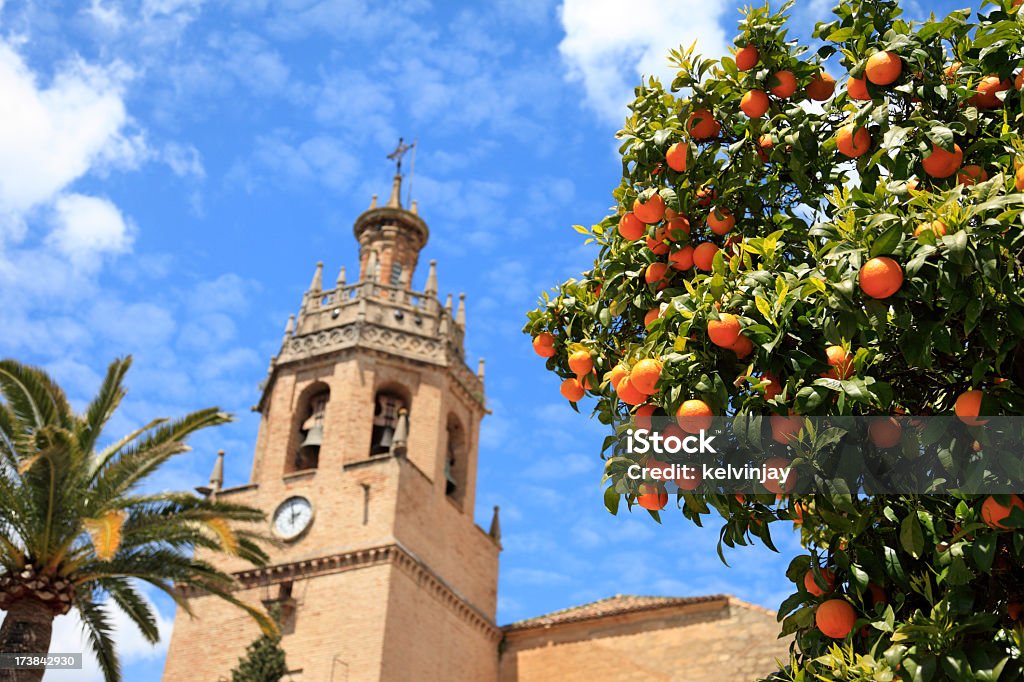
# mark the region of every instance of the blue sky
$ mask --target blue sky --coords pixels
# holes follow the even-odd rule
[[[707,55],[724,53],[739,15],[732,0],[497,0],[487,3],[345,0],[0,1],[0,354],[45,366],[80,405],[91,396],[108,361],[119,354],[134,354],[130,397],[111,429],[117,435],[146,420],[216,404],[238,415],[238,423],[195,440],[195,450],[161,473],[159,487],[188,488],[206,481],[217,448],[227,450],[227,485],[246,482],[258,423],[249,410],[289,314],[296,310],[318,260],[324,260],[329,280],[341,265],[355,272],[356,250],[350,226],[374,193],[387,195],[393,168],[384,158],[402,135],[419,140],[412,194],[433,233],[420,262],[438,259],[441,292],[468,292],[468,360],[487,357],[487,393],[493,413],[483,424],[476,519],[486,526],[493,504],[501,505],[504,536],[498,620],[503,623],[617,593],[690,595],[725,592],[774,609],[790,589],[782,573],[798,546],[793,537],[778,538],[782,554],[748,548],[731,552],[729,569],[715,556],[716,528],[696,529],[670,514],[661,528],[643,513],[607,516],[599,495],[601,426],[573,413],[519,330],[540,291],[587,268],[593,257],[570,225],[595,222],[607,212],[619,171],[614,137],[638,73],[663,73],[667,49],[696,40]],[[166,643],[151,649],[126,628],[120,635],[129,680],[157,679]],[[793,35],[806,36],[832,2],[799,2]],[[54,651],[80,650],[73,617],[58,620]],[[155,599],[168,635],[174,611],[166,600]],[[101,678],[95,671],[47,680]],[[422,289],[424,266],[414,282]]]

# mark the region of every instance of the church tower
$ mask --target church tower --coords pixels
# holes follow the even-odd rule
[[[209,487],[200,490],[221,500],[261,508],[269,517],[264,531],[280,540],[263,568],[219,557],[215,560],[239,579],[238,599],[277,607],[292,681],[339,682],[426,680],[497,680],[499,630],[495,624],[499,537],[497,517],[488,533],[473,523],[479,423],[484,415],[483,363],[475,374],[464,360],[465,309],[462,295],[456,308],[438,301],[436,265],[431,261],[422,292],[412,290],[416,265],[430,232],[415,206],[402,207],[400,173],[384,206],[373,203],[354,223],[359,250],[358,280],[349,284],[343,267],[333,285],[325,288],[322,264],[318,264],[298,314],[288,320],[280,351],[272,360],[256,409],[261,418],[249,484],[222,489],[222,460],[219,456]],[[246,614],[215,597],[186,592],[192,617],[179,607],[163,676],[165,682],[230,680],[230,671],[259,630]]]

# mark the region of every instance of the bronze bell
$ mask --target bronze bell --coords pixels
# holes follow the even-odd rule
[[[314,425],[308,429],[305,439],[300,446],[300,450],[311,447],[319,448],[322,444],[323,440],[323,430],[321,425]]]

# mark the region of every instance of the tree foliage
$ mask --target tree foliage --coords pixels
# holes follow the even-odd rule
[[[198,549],[214,554],[229,554],[259,565],[268,558],[260,546],[261,536],[240,526],[263,520],[260,510],[178,492],[145,493],[139,488],[171,458],[190,450],[185,441],[196,431],[228,422],[230,417],[216,408],[203,409],[176,420],[158,419],[105,446],[102,433],[127,392],[123,384],[131,358],[113,361],[97,395],[81,415],[73,411],[63,391],[44,371],[10,360],[0,360],[0,605],[7,613],[0,635],[0,650],[14,652],[18,630],[39,630],[32,642],[46,652],[52,618],[77,608],[89,646],[108,682],[121,679],[110,610],[120,609],[150,643],[159,640],[157,621],[151,606],[137,587],[141,581],[167,594],[188,612],[181,588],[189,588],[217,596],[249,612],[268,633],[275,627],[262,610],[234,597],[235,579],[192,552]]]
[[[238,665],[232,670],[232,682],[279,682],[288,672],[285,657],[285,652],[280,643],[282,637],[277,633],[262,633],[259,637],[247,646],[245,655],[239,659]],[[271,609],[271,616],[276,620],[280,620],[280,609]]]
[[[959,395],[979,390],[982,415],[1017,415],[1024,407],[1024,193],[1020,62],[1024,56],[1024,15],[1012,0],[987,0],[981,8],[908,23],[895,0],[842,0],[831,21],[815,25],[815,50],[787,38],[787,7],[746,9],[735,45],[757,47],[758,63],[743,71],[732,56],[710,61],[683,47],[670,54],[678,73],[668,89],[653,77],[640,84],[621,132],[622,182],[614,191],[615,211],[589,227],[575,227],[597,251],[593,269],[547,293],[525,327],[553,373],[596,399],[595,416],[611,426],[636,416],[613,383],[646,358],[662,363],[658,391],[646,399],[645,409],[671,416],[688,400],[704,401],[716,415],[952,415]],[[1010,496],[843,496],[816,494],[797,499],[769,494],[737,497],[700,489],[677,497],[684,515],[699,525],[712,513],[722,516],[721,544],[771,543],[772,522],[798,523],[807,554],[794,560],[788,572],[796,591],[779,607],[782,633],[795,635],[793,659],[781,679],[1017,680],[1023,676],[1021,604],[1024,591],[1024,514],[1014,510],[1002,524],[984,523],[983,503],[1010,505]],[[815,621],[822,603],[837,599],[852,605],[857,623],[846,637],[828,637]],[[750,347],[723,348],[709,340],[708,326],[734,315]],[[770,96],[766,115],[751,119],[743,97],[752,90],[784,92],[786,70],[799,86],[791,96]],[[892,259],[901,276],[892,294],[869,282],[878,258]],[[821,72],[845,71],[828,101],[812,100]],[[613,476],[604,500],[614,510],[622,496],[632,506],[638,494]],[[897,57],[901,72],[889,84],[872,68],[886,51]],[[692,247],[714,243],[706,267],[686,267]],[[580,377],[568,361],[581,350],[590,356],[594,370]],[[637,238],[635,217],[657,212],[659,199],[667,208],[665,219],[649,221]],[[804,578],[828,570],[835,579],[826,589],[808,589]],[[839,373],[826,351],[831,346],[847,352],[851,369]]]

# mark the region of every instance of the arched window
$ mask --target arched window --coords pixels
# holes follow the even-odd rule
[[[393,390],[380,390],[375,397],[375,404],[370,454],[372,456],[390,453],[399,419],[399,410],[408,409],[406,401],[403,397]]]
[[[318,467],[320,450],[324,435],[324,417],[330,394],[329,388],[320,381],[306,390],[300,399],[296,413],[298,419],[297,428],[296,447],[289,458],[285,473],[314,469]]]
[[[445,455],[445,486],[446,494],[461,507],[465,494],[468,463],[466,437],[465,431],[457,417],[449,415],[447,426],[447,441]]]

